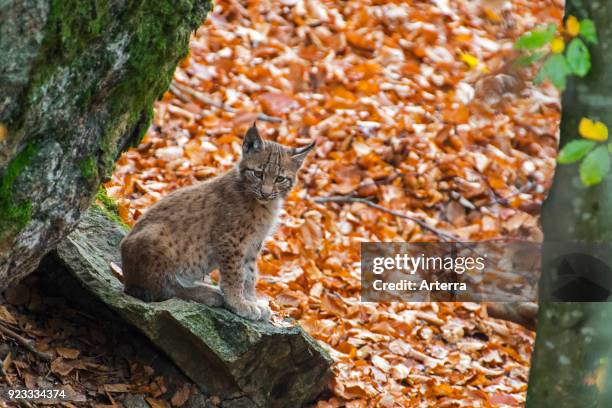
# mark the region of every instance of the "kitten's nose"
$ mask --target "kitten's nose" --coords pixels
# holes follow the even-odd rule
[[[261,189],[261,193],[264,198],[268,198],[272,195],[273,191],[273,186],[263,185]]]

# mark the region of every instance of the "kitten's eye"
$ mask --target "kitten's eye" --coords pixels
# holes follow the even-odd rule
[[[276,177],[275,181],[276,183],[280,183],[288,179],[286,178],[288,177],[279,176],[277,177]]]
[[[254,176],[260,179],[263,177],[263,172],[261,171],[251,169],[250,171],[251,171]]]

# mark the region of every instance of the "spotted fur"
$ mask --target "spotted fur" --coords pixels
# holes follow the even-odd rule
[[[272,229],[285,197],[294,186],[297,172],[314,144],[299,149],[289,148],[277,143],[263,140],[254,124],[244,137],[242,158],[237,166],[225,174],[205,182],[175,191],[151,207],[140,219],[121,243],[122,263],[126,293],[147,301],[160,301],[174,297],[193,300],[212,306],[224,306],[239,315],[251,320],[268,320],[271,312],[266,301],[256,299],[255,289],[257,277],[256,260],[264,240]],[[217,267],[220,271],[221,281],[219,287],[202,282],[205,276]]]

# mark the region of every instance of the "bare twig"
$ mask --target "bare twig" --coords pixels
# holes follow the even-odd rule
[[[534,182],[529,181],[519,188],[517,192],[511,194],[505,197],[497,197],[496,193],[491,189],[490,190],[495,198],[491,199],[489,202],[479,205],[479,207],[484,207],[491,206],[497,204],[501,204],[499,205],[505,206],[509,205],[509,199],[513,198],[530,190],[534,186]]]
[[[487,308],[489,316],[516,323],[530,330],[534,330],[537,316],[537,304],[530,302],[512,302],[510,303],[491,303],[487,304]],[[328,197],[316,197],[312,200],[318,203],[336,202],[334,203],[361,203],[400,218],[411,220],[424,229],[433,233],[446,241],[455,241],[463,246],[458,237],[438,229],[429,225],[424,221],[415,216],[395,211],[363,198],[347,196],[332,196]]]
[[[312,200],[318,203],[336,202],[334,203],[361,203],[400,218],[406,219],[412,221],[424,229],[433,233],[446,241],[453,241],[457,242],[461,240],[456,236],[431,226],[421,219],[420,219],[415,216],[393,210],[363,198],[346,196],[332,196],[328,197],[316,197]]]
[[[238,110],[219,101],[214,100],[203,93],[197,91],[173,81],[170,86],[170,90],[182,99],[186,99],[185,93],[189,95],[204,104],[213,106],[222,110],[233,113],[239,112]],[[281,118],[271,116],[261,113],[257,113],[257,119],[259,120],[279,123],[283,121]]]
[[[46,361],[50,361],[51,357],[45,353],[40,351],[35,347],[31,341],[21,336],[15,332],[4,325],[0,324],[0,332],[11,338],[23,346],[29,351],[35,355],[39,358]]]
[[[365,183],[360,184],[357,188],[357,189],[361,189],[366,188],[372,186],[376,186],[385,185],[392,182],[404,174],[397,172],[397,169],[393,169],[396,171],[393,175],[380,179]]]

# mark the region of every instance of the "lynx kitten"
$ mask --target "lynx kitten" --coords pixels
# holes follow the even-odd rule
[[[254,124],[244,137],[242,158],[237,166],[225,174],[205,182],[175,191],[151,207],[140,219],[121,243],[122,262],[126,293],[147,301],[160,301],[173,297],[193,300],[212,306],[224,306],[241,316],[251,320],[268,320],[271,312],[266,301],[256,299],[255,289],[257,276],[256,259],[264,240],[272,228],[284,198],[293,187],[297,172],[314,144],[301,148],[289,148],[277,143],[263,140]],[[218,267],[220,271],[220,288],[202,282],[204,276]]]

